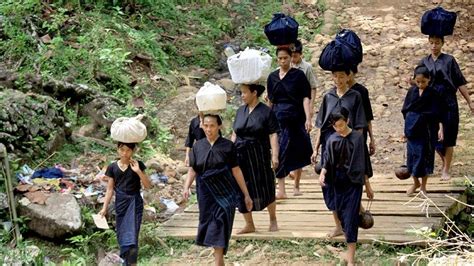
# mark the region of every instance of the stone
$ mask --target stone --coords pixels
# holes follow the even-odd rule
[[[185,166],[178,166],[176,170],[179,174],[183,175],[187,174],[189,167]]]
[[[218,85],[223,88],[226,92],[230,93],[234,92],[236,85],[231,79],[225,78],[223,79],[221,79],[216,82],[217,84]]]
[[[157,172],[159,173],[163,172],[163,167],[162,169],[161,165],[157,160],[153,159],[148,159],[150,160],[146,161],[145,165],[147,168],[148,169],[152,169]]]
[[[28,203],[25,205],[21,204],[19,205],[20,215],[25,216],[29,218],[28,227],[33,231],[39,234],[39,235],[53,239],[61,238],[68,234],[79,232],[82,226],[81,210],[74,196],[70,194],[63,194],[53,193],[48,198],[45,205],[41,205],[32,203]]]
[[[9,206],[7,198],[7,195],[4,193],[0,193],[0,210],[5,209],[7,209]]]

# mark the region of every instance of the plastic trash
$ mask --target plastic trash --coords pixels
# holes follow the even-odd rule
[[[179,207],[173,200],[160,197],[160,202],[166,206],[167,208],[168,209],[164,212],[166,213],[170,213],[170,214],[175,212]]]

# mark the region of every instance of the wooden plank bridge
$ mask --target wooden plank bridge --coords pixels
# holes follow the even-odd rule
[[[376,175],[370,180],[375,193],[375,198],[371,208],[375,223],[373,228],[367,230],[359,229],[359,243],[371,243],[375,239],[399,243],[421,240],[416,234],[410,233],[410,229],[418,229],[425,227],[436,229],[442,226],[442,213],[431,204],[427,209],[422,209],[421,204],[425,201],[419,197],[412,199],[406,195],[406,190],[412,183],[412,179],[401,181],[390,175]],[[263,239],[267,240],[278,239],[326,239],[326,234],[335,227],[331,213],[327,210],[322,197],[321,188],[315,177],[314,173],[309,173],[309,167],[304,171],[301,183],[302,196],[294,197],[290,196],[287,200],[277,200],[277,217],[279,228],[279,232],[268,232],[269,222],[267,211],[253,212],[254,221],[258,232],[249,234],[237,235],[237,231],[245,225],[242,215],[236,211],[233,234],[232,239]],[[198,222],[198,208],[195,204],[188,207],[181,213],[176,214],[166,222],[162,226],[164,236],[188,239],[194,239],[196,235]],[[447,210],[454,202],[445,195],[448,195],[456,198],[466,189],[462,186],[463,178],[453,178],[449,181],[442,181],[436,176],[429,179],[428,184],[428,197],[443,211]],[[287,192],[292,192],[293,181],[287,178]],[[344,237],[335,237],[334,241],[344,241]],[[363,205],[366,206],[366,196],[364,192],[363,197]]]

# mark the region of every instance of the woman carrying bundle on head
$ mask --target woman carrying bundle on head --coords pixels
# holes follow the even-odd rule
[[[252,211],[260,211],[267,207],[270,218],[270,224],[269,231],[278,231],[276,216],[275,187],[275,175],[272,168],[278,167],[278,138],[279,126],[275,115],[269,107],[259,101],[259,97],[265,90],[264,86],[255,84],[247,85],[240,86],[242,100],[244,103],[237,111],[233,126],[232,140],[236,145],[239,165],[242,170],[253,205]],[[246,224],[239,234],[254,232],[255,228],[251,212],[242,205],[238,209],[244,216]]]
[[[426,195],[427,187],[426,189],[428,175],[433,173],[434,165],[434,148],[436,141],[443,141],[443,128],[440,115],[445,108],[443,103],[438,93],[433,87],[429,86],[430,80],[430,71],[424,66],[417,66],[414,75],[416,85],[410,88],[407,93],[402,110],[405,121],[404,135],[407,140],[407,163],[408,171],[413,178],[414,184],[406,191],[410,197],[418,188]],[[420,184],[419,178],[422,179]]]
[[[196,142],[190,154],[189,161],[190,165],[187,179],[184,185],[183,195],[186,201],[189,197],[189,189],[196,178],[196,184],[199,213],[199,222],[196,240],[197,245],[213,247],[215,260],[216,265],[224,265],[224,255],[227,251],[233,225],[235,209],[240,203],[240,190],[243,194],[247,211],[251,211],[253,203],[249,195],[242,172],[238,164],[236,149],[234,145],[231,141],[220,136],[218,131],[221,129],[222,123],[220,116],[212,114],[204,114],[202,127],[207,137]]]
[[[440,36],[430,35],[428,39],[431,51],[431,54],[422,59],[419,64],[424,66],[429,70],[431,78],[430,81],[430,86],[434,88],[440,95],[446,107],[441,113],[441,117],[443,125],[443,140],[436,145],[436,150],[443,162],[441,180],[450,180],[450,168],[453,157],[454,147],[456,143],[459,127],[459,109],[456,95],[458,90],[466,101],[471,112],[474,113],[474,102],[471,101],[469,93],[466,86],[467,82],[462,73],[454,57],[448,54],[442,53],[441,49],[444,44],[444,37]]]
[[[311,130],[311,87],[305,75],[301,70],[290,67],[292,52],[288,47],[279,47],[276,51],[279,69],[270,74],[267,81],[267,89],[270,105],[276,116],[281,130],[278,137],[279,145],[279,164],[276,170],[276,176],[278,179],[278,190],[277,199],[286,198],[285,182],[284,178],[293,171],[294,182],[294,196],[301,195],[299,184],[303,167],[311,163],[312,148],[309,133]]]

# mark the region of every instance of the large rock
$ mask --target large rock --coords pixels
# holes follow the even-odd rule
[[[59,238],[67,234],[78,232],[82,226],[81,211],[79,206],[74,196],[69,194],[62,194],[54,193],[46,200],[46,204],[42,205],[33,203],[20,203],[20,214],[29,218],[28,227],[35,232],[42,236],[50,238]]]

